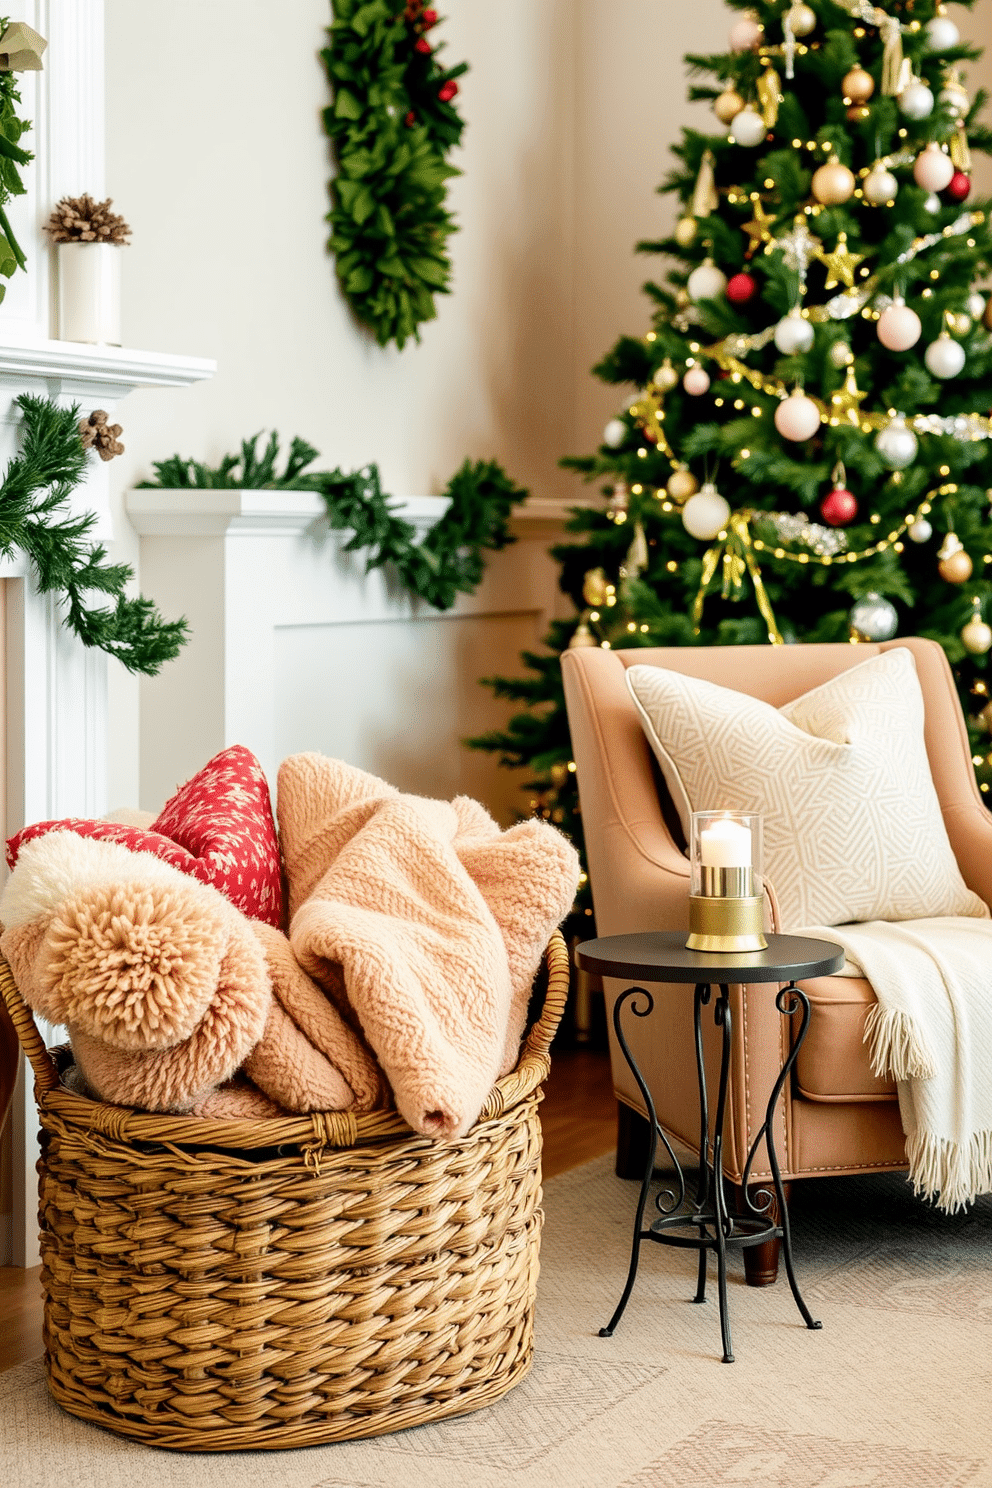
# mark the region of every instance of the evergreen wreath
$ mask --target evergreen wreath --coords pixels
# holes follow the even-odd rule
[[[380,346],[394,340],[400,349],[411,335],[419,340],[419,324],[436,317],[434,295],[448,292],[452,265],[446,251],[447,238],[458,228],[445,208],[446,180],[461,173],[446,161],[447,153],[460,139],[464,123],[451,103],[467,63],[446,70],[439,62],[427,34],[438,22],[437,12],[417,0],[335,0],[329,47],[321,51],[335,102],[322,113],[334,151],[338,173],[332,182],[331,247],[341,287],[357,317],[373,331]]]
[[[31,127],[30,121],[19,118],[17,109],[21,102],[15,71],[0,72],[0,275],[10,278],[18,268],[25,269],[27,260],[14,234],[4,208],[11,197],[26,193],[18,170],[34,160],[34,155],[19,144],[19,140]],[[9,22],[6,17],[0,17],[0,39],[8,32]],[[4,297],[7,286],[0,284],[0,301]]]
[[[124,593],[134,574],[129,564],[107,564],[105,548],[87,541],[96,519],[92,513],[75,518],[66,509],[67,500],[83,474],[88,457],[78,430],[79,407],[62,408],[50,400],[25,394],[14,400],[23,413],[22,452],[8,463],[0,485],[0,554],[7,557],[22,549],[32,561],[39,593],[56,592],[65,605],[64,622],[87,647],[96,647],[117,658],[128,671],[153,675],[178,654],[188,635],[187,621],[165,622],[151,601]],[[114,599],[113,608],[95,607],[90,600],[95,593]]]
[[[279,437],[273,432],[260,452],[260,434],[242,442],[240,453],[226,455],[216,467],[178,456],[154,463],[156,479],[140,485],[170,489],[235,488],[311,490],[323,496],[331,529],[351,532],[344,551],[365,551],[366,572],[392,563],[408,591],[442,612],[452,607],[459,593],[474,592],[485,570],[484,552],[502,549],[515,540],[507,527],[512,507],[527,499],[528,491],[517,487],[496,461],[463,462],[442,493],[450,499],[448,509],[420,542],[415,526],[396,515],[391,497],[382,491],[378,467],[371,463],[352,473],[307,471],[319,452],[298,436],[293,439],[282,470],[278,471]]]

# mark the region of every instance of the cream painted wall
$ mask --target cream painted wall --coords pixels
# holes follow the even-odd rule
[[[351,467],[375,458],[390,489],[403,496],[436,492],[464,456],[496,456],[539,496],[579,494],[580,484],[555,466],[560,454],[590,450],[619,400],[588,373],[622,330],[640,334],[648,320],[640,286],[658,262],[632,252],[636,239],[658,235],[672,222],[673,201],[654,192],[669,166],[668,146],[684,123],[713,124],[705,105],[688,105],[682,53],[723,49],[729,14],[721,0],[627,0],[606,9],[599,0],[448,0],[443,30],[449,59],[472,62],[459,100],[468,124],[451,201],[463,228],[452,240],[455,286],[417,346],[383,352],[356,326],[339,296],[324,243],[329,159],[319,117],[328,92],[318,57],[331,0],[292,0],[274,12],[258,0],[177,0],[165,9],[131,0],[107,0],[108,189],[135,229],[124,265],[124,335],[130,345],[218,357],[217,379],[181,392],[141,392],[126,405],[126,456],[112,466],[116,494],[172,451],[214,459],[254,430],[273,427],[307,436],[330,461]],[[111,800],[132,801],[138,797],[138,686],[116,670],[112,680]],[[985,46],[992,36],[992,0],[980,0],[972,13],[952,7],[963,32]],[[135,562],[138,544],[118,509],[119,551]],[[969,81],[992,86],[992,56],[988,53]],[[992,190],[990,163],[981,161],[979,184]]]

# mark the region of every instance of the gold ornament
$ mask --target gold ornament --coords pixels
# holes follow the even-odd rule
[[[634,531],[634,536],[626,556],[624,565],[627,578],[635,579],[648,567],[649,559],[649,551],[645,532],[641,521],[636,521]]]
[[[767,66],[759,76],[756,85],[761,114],[767,130],[773,130],[778,120],[779,105],[783,100],[780,81],[773,67]]]
[[[953,334],[959,336],[966,335],[971,328],[972,323],[971,317],[965,312],[946,312],[946,319],[947,328]]]
[[[799,0],[795,0],[785,18],[794,36],[801,37],[808,35],[815,29],[817,22],[816,14],[808,5]]]
[[[653,383],[663,392],[667,392],[676,386],[679,380],[679,375],[672,363],[671,358],[666,357],[661,366],[657,368],[653,376]]]
[[[973,614],[961,631],[961,639],[966,649],[972,654],[983,655],[992,647],[992,628],[982,619],[981,600],[976,595],[973,599]]]
[[[829,254],[821,249],[814,255],[827,267],[827,276],[824,289],[830,290],[842,283],[848,288],[853,288],[855,268],[864,260],[865,255],[852,253],[848,248],[846,232],[841,231],[838,235],[836,248]]]
[[[972,561],[955,532],[948,532],[938,554],[938,573],[947,582],[957,584],[965,583],[971,578],[973,570]]]
[[[847,369],[843,388],[835,392],[831,397],[831,412],[830,421],[831,425],[846,423],[858,428],[860,424],[860,404],[868,394],[858,389],[853,365],[849,363]]]
[[[605,606],[608,594],[608,582],[604,571],[601,566],[597,568],[587,571],[584,577],[582,591],[584,600],[591,607],[596,608]]]
[[[579,624],[568,643],[568,649],[574,649],[588,647],[596,647],[598,643],[590,631],[587,623],[583,620]]]
[[[865,105],[872,96],[875,90],[875,84],[871,74],[859,66],[855,66],[843,77],[841,86],[845,102],[852,105]]]
[[[667,482],[666,489],[668,495],[673,501],[681,502],[686,500],[698,491],[699,485],[695,475],[684,465],[677,467]]]
[[[733,119],[745,106],[744,99],[732,88],[728,88],[713,102],[713,109],[719,121],[728,126]]]
[[[849,200],[855,189],[856,182],[853,173],[841,163],[836,155],[832,155],[827,163],[822,166],[814,173],[812,181],[812,191],[817,200],[825,205],[839,205]]]
[[[697,225],[695,219],[691,216],[686,216],[679,220],[674,231],[674,235],[677,242],[681,247],[690,247],[696,237]]]
[[[719,197],[716,189],[714,172],[715,158],[712,151],[707,148],[702,156],[691,203],[691,211],[694,218],[706,218],[719,208]]]
[[[762,243],[773,241],[770,226],[774,219],[772,215],[766,213],[760,199],[753,202],[754,218],[749,222],[742,225],[742,231],[747,235],[749,242],[745,257],[750,259]]]
[[[552,784],[556,789],[560,789],[568,780],[569,774],[567,763],[557,762],[550,767],[550,776]]]

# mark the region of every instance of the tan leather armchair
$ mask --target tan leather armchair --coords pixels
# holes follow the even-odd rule
[[[625,682],[625,668],[635,664],[657,665],[727,686],[779,706],[893,645],[908,647],[914,654],[925,702],[926,747],[948,834],[965,882],[992,905],[992,818],[976,785],[962,712],[945,654],[936,642],[911,637],[875,645],[816,645],[567,651],[561,659],[598,934],[603,936],[653,929],[688,929],[688,868],[678,824]],[[804,983],[812,1008],[809,1032],[777,1112],[776,1147],[784,1180],[896,1169],[907,1166],[895,1085],[872,1075],[863,1041],[865,1017],[875,998],[866,980],[831,976]],[[787,1051],[788,1025],[774,1007],[774,988],[758,985],[731,988],[735,1036],[723,1157],[730,1180],[739,1184],[748,1149]],[[692,1000],[685,987],[652,986],[656,1006],[650,1018],[625,1023],[630,1044],[650,1087],[661,1126],[692,1149],[698,1143],[698,1097],[692,1039]],[[618,1103],[618,1174],[641,1177],[647,1123],[635,1082],[612,1034],[612,1005],[623,984],[606,984],[613,1080]],[[745,1251],[749,1283],[768,1284],[778,1267],[774,1247]],[[751,1173],[752,1183],[769,1177],[763,1145]],[[715,1084],[716,1036],[710,1028],[712,1065]]]

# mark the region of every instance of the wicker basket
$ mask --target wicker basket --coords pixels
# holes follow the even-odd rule
[[[549,1070],[549,1047],[568,993],[568,955],[557,933],[547,949],[544,1009],[527,1037],[516,1069],[497,1083],[476,1125],[464,1139],[444,1144],[417,1136],[395,1112],[224,1122],[140,1113],[82,1098],[61,1087],[58,1070],[68,1051],[47,1051],[2,957],[0,988],[35,1076],[41,1127],[40,1213],[46,1368],[51,1394],[69,1413],[152,1445],[186,1451],[281,1449],[381,1434],[477,1409],[499,1398],[529,1371],[541,1223],[539,1088]]]

